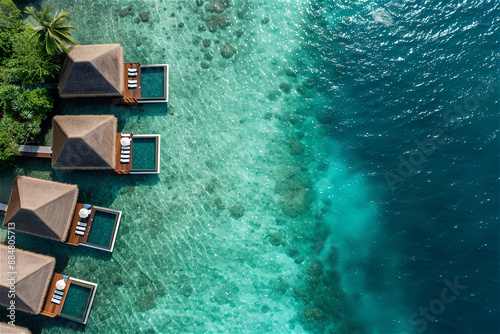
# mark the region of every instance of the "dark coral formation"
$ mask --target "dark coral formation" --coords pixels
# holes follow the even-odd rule
[[[211,41],[210,39],[206,39],[206,38],[202,40],[202,45],[206,48],[207,48],[211,45]]]
[[[271,244],[272,245],[278,247],[285,243],[285,241],[282,234],[279,232],[270,232],[268,236],[269,240],[269,241]]]
[[[303,153],[304,152],[304,148],[302,144],[296,139],[292,139],[290,140],[289,140],[288,144],[291,156],[292,155],[299,155]]]
[[[212,0],[205,6],[205,10],[208,12],[213,13],[222,13],[226,10],[225,9],[229,7],[229,0]]]
[[[288,93],[289,93],[291,89],[291,85],[290,84],[286,82],[282,82],[279,87],[283,92]]]
[[[235,53],[236,55],[237,49],[233,44],[226,42],[224,42],[220,47],[220,52],[222,57],[226,58],[230,58],[234,56]]]
[[[219,28],[225,28],[231,24],[231,22],[227,16],[223,14],[211,14],[213,15],[208,15],[205,19],[206,25],[209,31],[211,32],[215,32]]]
[[[241,218],[244,214],[245,210],[244,207],[238,204],[234,205],[233,205],[228,209],[231,217],[235,219],[237,219]]]
[[[139,16],[142,22],[147,22],[149,20],[150,14],[149,12],[143,12],[139,14]]]
[[[205,190],[209,193],[213,193],[216,187],[216,182],[213,180],[210,181],[210,182],[206,184],[204,188],[205,188]]]
[[[131,14],[132,8],[133,7],[129,6],[124,8],[119,11],[119,15],[120,17],[124,17],[130,14]]]
[[[217,197],[214,199],[214,203],[217,209],[220,210],[224,210],[225,208],[225,206],[222,199],[219,197]]]
[[[289,216],[294,217],[304,214],[310,209],[313,199],[313,193],[311,190],[312,185],[308,175],[298,168],[286,166],[279,169],[275,177],[276,182],[275,185],[275,191],[282,196],[280,203],[281,210]]]
[[[278,98],[283,94],[278,90],[271,90],[266,96],[269,100],[274,101],[278,100]]]
[[[288,283],[284,277],[278,277],[280,278],[270,280],[269,285],[273,293],[280,296],[285,294],[289,288],[289,284]]]

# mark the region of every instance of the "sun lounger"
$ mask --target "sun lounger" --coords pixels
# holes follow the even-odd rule
[[[130,154],[130,150],[121,150],[121,154]]]
[[[137,72],[134,73],[132,72],[133,73],[129,72],[128,75],[130,77],[136,77],[137,76]]]
[[[56,294],[60,296],[63,296],[64,295],[64,291],[56,289],[55,291],[55,295]]]
[[[76,230],[81,231],[85,231],[86,229],[86,227],[78,226],[77,225]]]
[[[61,300],[62,298],[62,296],[60,295],[54,294],[53,297],[53,299],[56,299]]]
[[[59,305],[61,301],[61,300],[56,299],[52,298],[51,301],[51,302]]]
[[[82,231],[77,230],[76,229],[75,234],[79,235],[83,235],[86,234]]]
[[[131,161],[128,159],[121,159],[120,162],[124,164],[128,163]]]
[[[137,72],[137,68],[128,68],[128,71],[131,72]]]
[[[129,83],[128,88],[131,89],[136,89],[137,88],[137,84],[133,85],[130,85]]]
[[[121,157],[121,159],[129,159],[130,157],[130,155],[126,155],[122,154]]]
[[[131,84],[137,84],[137,80],[128,80],[128,83]]]
[[[88,224],[83,222],[79,222],[78,221],[77,226],[86,227],[87,225]]]
[[[123,133],[122,132],[121,137],[130,137],[130,133]]]
[[[127,146],[122,145],[121,148],[123,150],[130,150],[130,145],[125,145]]]

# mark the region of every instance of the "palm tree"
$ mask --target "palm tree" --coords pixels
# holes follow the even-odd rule
[[[48,54],[52,55],[56,53],[69,52],[65,45],[66,44],[70,44],[74,45],[78,44],[71,36],[71,29],[75,29],[76,27],[65,25],[71,18],[68,12],[61,12],[54,17],[51,13],[52,5],[38,10],[33,7],[26,7],[25,12],[32,17],[38,22],[39,26],[33,28],[36,30],[32,37],[37,36],[39,41],[43,44],[45,44],[45,48]]]

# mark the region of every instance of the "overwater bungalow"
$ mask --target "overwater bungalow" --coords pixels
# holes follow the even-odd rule
[[[159,103],[168,102],[169,65],[165,64],[155,65],[142,65],[138,63],[124,63],[123,50],[120,44],[101,44],[99,45],[78,45],[69,47],[70,51],[65,60],[61,71],[59,85],[59,95],[63,98],[94,97],[106,97],[115,98],[114,102],[118,104]]]
[[[26,328],[15,325],[11,325],[6,323],[0,322],[0,334],[31,334],[31,332]]]
[[[21,311],[33,314],[40,314],[50,317],[60,316],[86,325],[91,310],[98,284],[53,272],[56,264],[55,258],[30,252],[15,248],[15,265],[0,265],[0,304],[8,308],[11,307],[11,284],[15,281],[15,310]],[[12,253],[12,247],[0,242],[0,258],[6,260]]]
[[[144,134],[140,135],[129,132],[117,133],[117,118],[111,115],[82,115],[80,116],[54,116],[53,122],[52,147],[45,147],[25,145],[20,145],[19,150],[23,156],[39,157],[52,159],[52,167],[56,169],[89,170],[106,170],[113,174],[160,174],[160,144],[161,134]]]
[[[19,176],[16,180],[8,204],[0,206],[0,213],[6,215],[2,226],[11,230],[27,233],[63,242],[76,246],[80,245],[110,252],[113,251],[118,230],[120,223],[122,212],[89,204],[77,203],[78,191],[78,186],[23,176]]]

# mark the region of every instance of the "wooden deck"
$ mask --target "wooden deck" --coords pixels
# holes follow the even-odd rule
[[[79,218],[79,211],[83,208],[84,204],[78,203],[76,206],[72,224],[70,230],[66,243],[72,245],[78,246],[82,243],[87,243],[88,239],[94,218],[95,214],[95,209],[93,205],[91,207],[91,214],[85,219]],[[88,223],[87,224],[86,230],[83,236],[81,236],[75,233],[77,224],[79,221]]]
[[[22,157],[23,156],[29,157],[48,158],[52,158],[52,148],[48,146],[44,146],[24,145],[19,145],[19,151]]]
[[[130,136],[131,141],[130,148],[130,159],[129,163],[123,164],[125,163],[121,163],[121,146],[120,141],[122,137],[121,134],[123,133],[117,133],[116,148],[116,166],[115,171],[111,172],[111,174],[122,174],[126,175],[130,174],[129,172],[132,168],[132,164],[133,158],[132,154],[133,150],[133,133],[129,132],[122,132],[125,134],[129,134]]]
[[[62,299],[60,304],[56,304],[51,302],[53,296],[56,288],[56,282],[64,277],[65,275],[54,273],[53,277],[48,290],[46,297],[45,303],[42,309],[41,314],[46,316],[53,317],[60,315],[67,295],[71,281],[69,276],[66,282],[66,285]]]
[[[124,66],[124,100],[128,102],[128,103],[137,103],[137,100],[141,98],[141,68],[139,63],[125,63]],[[137,80],[137,88],[128,88],[128,80]],[[133,76],[129,77],[128,72],[128,68],[133,68],[137,69],[137,76]],[[129,101],[134,101],[130,102]]]

